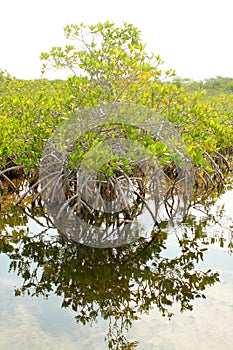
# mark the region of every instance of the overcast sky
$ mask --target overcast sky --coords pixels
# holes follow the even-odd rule
[[[142,33],[142,39],[147,45],[147,50],[159,54],[166,63],[166,67],[176,69],[178,76],[196,79],[202,79],[220,75],[224,76],[233,77],[233,0],[119,0],[115,1],[105,0],[2,0],[0,6],[0,41],[1,45],[0,68],[19,78],[40,78],[41,63],[39,57],[41,52],[48,50],[53,46],[60,45],[64,42],[63,35],[63,29],[67,24],[84,22],[88,24],[92,24],[109,20],[117,23],[128,22],[138,27]],[[52,75],[58,78],[63,75],[58,71]]]

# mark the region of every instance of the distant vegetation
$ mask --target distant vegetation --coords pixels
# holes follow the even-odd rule
[[[188,79],[176,78],[172,81],[179,87],[183,85],[190,88],[191,91],[205,90],[207,94],[211,96],[220,95],[233,95],[233,78],[231,78],[218,76],[214,78],[205,79],[204,81],[194,81],[190,79]]]

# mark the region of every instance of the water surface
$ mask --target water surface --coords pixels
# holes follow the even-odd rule
[[[21,349],[88,350],[93,348],[99,350],[108,349],[107,340],[114,349],[114,342],[124,344],[126,349],[138,341],[137,349],[158,349],[162,350],[183,349],[232,349],[233,337],[233,281],[232,234],[233,218],[232,191],[227,191],[213,206],[197,205],[196,209],[192,209],[190,217],[185,225],[171,229],[167,232],[165,227],[150,244],[145,241],[117,250],[97,250],[83,248],[60,239],[55,229],[48,230],[40,225],[35,219],[46,226],[46,222],[40,213],[31,218],[15,209],[3,211],[1,226],[0,285],[0,316],[1,348],[15,350]],[[172,290],[176,284],[176,290]]]

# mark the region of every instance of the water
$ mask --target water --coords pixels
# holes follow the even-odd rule
[[[233,337],[233,259],[231,254],[232,248],[233,205],[232,199],[233,191],[228,191],[213,205],[199,205],[190,212],[194,215],[188,218],[187,224],[166,232],[166,228],[149,243],[143,240],[130,246],[115,250],[87,248],[62,240],[55,230],[47,230],[43,212],[37,208],[30,219],[23,211],[8,208],[2,215],[0,243],[1,254],[0,259],[0,318],[1,348],[9,350],[36,349],[73,350],[108,349],[108,342],[118,349],[128,349],[138,342],[137,349],[179,350],[184,349],[232,349]]]

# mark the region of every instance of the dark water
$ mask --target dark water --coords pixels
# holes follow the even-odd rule
[[[22,209],[12,208],[10,203],[15,199],[10,198],[1,212],[0,259],[0,315],[1,349],[20,350],[39,349],[70,350],[109,349],[131,349],[138,342],[137,349],[158,349],[162,350],[183,349],[232,349],[233,337],[233,258],[231,254],[233,249],[233,191],[229,190],[213,204],[199,205],[192,209],[186,223],[177,227],[167,227],[165,223],[162,232],[155,232],[151,240],[142,239],[128,246],[115,249],[93,249],[69,242],[60,236],[55,229],[49,229],[41,208],[36,208],[26,213]]]

